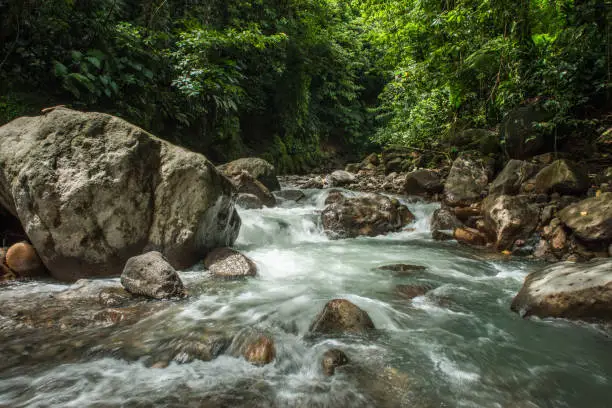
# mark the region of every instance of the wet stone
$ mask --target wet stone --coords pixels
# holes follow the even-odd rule
[[[388,265],[384,265],[377,268],[378,270],[387,271],[391,271],[394,275],[399,276],[410,276],[420,272],[426,271],[427,267],[419,265],[405,264],[392,264]]]
[[[349,363],[349,359],[343,351],[338,349],[330,349],[324,353],[321,363],[323,372],[326,376],[333,376],[337,367],[343,366]]]
[[[433,289],[430,285],[423,285],[417,284],[415,285],[398,285],[396,288],[396,293],[400,296],[409,300],[424,295]]]

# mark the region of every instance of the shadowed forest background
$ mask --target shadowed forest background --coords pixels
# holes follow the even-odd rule
[[[538,120],[533,131],[560,149],[596,137],[610,122],[611,31],[612,9],[605,0],[517,0],[378,1],[288,0],[166,0],[144,1],[110,0],[0,0],[0,125],[22,115],[38,113],[41,108],[62,103],[77,109],[102,111],[118,115],[159,136],[207,155],[213,161],[222,162],[246,155],[258,155],[274,163],[282,173],[306,172],[341,156],[347,158],[390,146],[408,146],[450,157],[458,151],[481,149],[487,155],[506,151],[499,124],[520,107]],[[495,136],[491,141],[457,136],[465,129],[485,129]]]

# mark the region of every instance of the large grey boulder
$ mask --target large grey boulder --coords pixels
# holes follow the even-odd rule
[[[265,160],[260,158],[253,157],[241,158],[217,167],[228,176],[234,175],[243,171],[247,172],[265,186],[271,191],[277,191],[281,189],[280,184],[277,178],[277,173],[274,166]]]
[[[126,290],[132,294],[144,296],[156,299],[163,299],[184,296],[185,292],[183,284],[175,269],[166,261],[161,253],[154,251],[130,258],[127,262],[121,275],[121,283]]]
[[[392,232],[400,231],[403,227],[416,219],[409,209],[397,200],[378,194],[367,194],[350,198],[344,197],[340,192],[326,199],[327,205],[321,214],[322,223],[325,231],[331,238],[353,238],[359,236],[377,236]]]
[[[127,259],[148,250],[158,250],[177,269],[188,267],[204,257],[210,249],[233,243],[239,230],[240,220],[234,208],[232,185],[205,157],[170,144],[119,118],[100,113],[85,113],[59,107],[43,116],[19,118],[0,128],[0,204],[20,220],[31,242],[54,278],[71,282],[84,277],[115,276],[120,274]]]
[[[524,161],[511,159],[491,184],[489,188],[489,193],[498,195],[502,194],[511,195],[518,194],[522,184],[528,181],[538,170],[538,166],[534,164]]]
[[[495,237],[496,247],[501,250],[511,249],[515,241],[519,239],[524,240],[528,239],[534,231],[538,224],[539,220],[539,207],[526,195],[514,196],[503,195],[501,196],[489,196],[483,201],[482,208],[482,213],[484,217],[485,227],[490,236]]]
[[[481,159],[470,157],[466,155],[459,157],[454,161],[444,186],[444,198],[446,203],[451,206],[467,206],[480,200],[482,192],[485,190],[489,180],[489,174],[488,163]]]
[[[348,185],[354,183],[356,180],[356,176],[348,171],[341,170],[337,170],[328,175],[328,180],[331,187],[339,187]]]
[[[573,195],[580,195],[586,193],[590,185],[588,177],[584,170],[575,164],[567,160],[558,160],[544,168],[536,175],[535,182],[535,191],[538,193],[547,193],[545,194],[555,193]]]
[[[409,195],[433,194],[442,192],[444,187],[439,176],[435,171],[424,169],[411,172],[407,174],[404,186],[405,193]]]
[[[248,194],[257,197],[261,203],[267,207],[274,207],[276,204],[276,200],[273,194],[269,190],[269,189],[247,172],[245,171],[233,174],[230,179],[236,188],[239,194]]]
[[[566,262],[553,265],[528,275],[520,291],[512,302],[511,309],[526,317],[532,315],[542,317],[549,317],[612,321],[612,260],[601,260],[588,263],[574,263]]]
[[[569,206],[560,211],[558,215],[562,222],[568,227],[580,238],[586,241],[607,241],[612,240],[612,193],[601,193],[598,197],[589,198]]]
[[[205,259],[204,262],[205,267],[216,277],[231,280],[244,278],[257,275],[257,266],[250,258],[231,248],[217,248],[209,253]]]

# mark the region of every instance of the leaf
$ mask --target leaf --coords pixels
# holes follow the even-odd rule
[[[89,56],[85,58],[85,59],[97,68],[100,69],[101,69],[101,63],[100,59],[97,58],[92,56]]]
[[[55,61],[54,64],[54,72],[56,76],[61,77],[62,77],[68,74],[68,70],[66,66],[61,63],[57,61]]]

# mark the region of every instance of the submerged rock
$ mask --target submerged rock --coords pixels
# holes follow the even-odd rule
[[[274,166],[265,160],[260,158],[248,157],[250,158],[241,158],[219,166],[219,169],[224,172],[227,176],[231,177],[236,174],[245,171],[265,186],[270,191],[277,191],[281,189]]]
[[[121,277],[121,283],[127,291],[133,294],[158,299],[163,299],[175,297],[183,297],[185,293],[183,284],[174,268],[168,263],[161,253],[154,251],[142,255],[130,258],[127,262]]]
[[[7,181],[0,184],[0,205],[20,220],[29,239],[52,276],[60,280],[73,281],[83,277],[118,276],[128,259],[147,250],[159,250],[176,269],[193,265],[211,249],[233,243],[240,227],[240,220],[234,209],[232,185],[205,157],[170,144],[119,118],[100,113],[85,113],[63,108],[57,108],[42,116],[20,118],[0,127],[0,179]]]
[[[406,225],[415,219],[414,215],[403,205],[398,201],[379,194],[368,194],[362,196],[347,198],[338,197],[324,209],[321,215],[323,226],[327,234],[333,238],[352,238],[363,235],[368,236],[376,236],[401,230]]]
[[[6,265],[20,277],[38,277],[46,275],[46,270],[41,260],[33,246],[26,242],[21,242],[13,245],[6,251],[5,258]]]
[[[519,196],[513,196],[503,195],[501,196],[489,196],[483,202],[482,208],[485,224],[485,228],[490,236],[495,238],[495,244],[497,249],[502,250],[510,250],[516,240],[527,240],[537,227],[539,220],[539,209],[528,196],[523,195]]]
[[[235,336],[229,349],[229,354],[230,354],[236,357],[241,356],[250,363],[256,365],[265,365],[271,363],[276,357],[276,349],[273,339],[267,334],[255,329],[245,329]]]
[[[612,321],[612,260],[602,260],[579,264],[567,262],[553,265],[528,275],[523,286],[512,302],[511,309],[525,317],[532,316]]]
[[[588,177],[582,168],[567,160],[558,160],[541,170],[536,176],[535,181],[535,191],[538,193],[545,193],[547,194],[554,193],[574,195],[580,195],[586,193],[590,185]]]
[[[257,266],[250,258],[231,248],[217,248],[209,253],[205,259],[204,262],[205,267],[216,277],[226,279],[239,279],[257,275]]]
[[[306,196],[304,192],[300,190],[294,189],[289,189],[285,190],[282,190],[275,193],[276,196],[281,198],[285,200],[298,202],[306,198]]]
[[[391,264],[389,265],[384,265],[377,268],[377,269],[385,271],[392,271],[395,275],[404,276],[412,275],[416,273],[425,271],[427,268],[424,266],[419,265],[403,264]]]
[[[558,215],[562,222],[566,225],[580,238],[586,241],[607,241],[612,240],[612,193],[602,193],[597,197],[589,198],[567,207],[560,211]]]
[[[326,376],[330,376],[334,375],[336,368],[343,366],[349,363],[349,359],[343,351],[338,349],[330,349],[324,353],[321,363],[323,372]]]
[[[412,299],[424,295],[428,292],[432,290],[432,287],[428,285],[415,284],[413,285],[400,285],[396,286],[396,293],[401,296],[407,299]]]
[[[376,329],[371,319],[367,313],[349,301],[344,299],[335,299],[328,302],[312,323],[309,330],[311,333],[324,334],[345,333],[362,334],[374,329]]]

